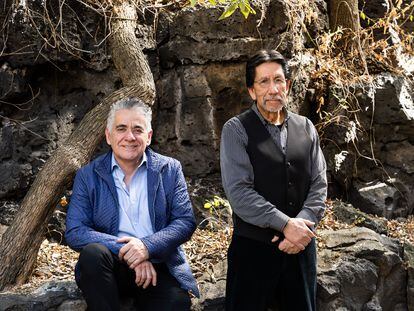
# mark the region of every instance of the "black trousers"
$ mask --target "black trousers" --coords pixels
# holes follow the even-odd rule
[[[315,303],[316,289],[316,251],[314,238],[303,252],[295,255],[290,255],[280,251],[276,245],[270,245],[243,237],[234,234],[228,251],[228,268],[226,288],[226,311],[264,311],[268,310],[287,311],[316,311]]]
[[[127,297],[134,297],[135,299],[137,310],[147,311],[151,310],[160,311],[190,310],[191,305],[191,301],[188,293],[180,287],[178,282],[169,272],[166,264],[153,264],[157,274],[157,286],[150,285],[145,290],[135,284],[135,272],[122,262],[104,246],[100,244],[94,243],[86,246],[82,251],[80,255],[78,264],[80,271],[80,276],[78,284],[88,305],[88,309],[93,311],[120,310],[120,298]]]

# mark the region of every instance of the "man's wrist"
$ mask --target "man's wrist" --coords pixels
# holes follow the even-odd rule
[[[282,228],[281,232],[284,233],[285,230],[288,224],[291,219],[292,218],[288,217]]]

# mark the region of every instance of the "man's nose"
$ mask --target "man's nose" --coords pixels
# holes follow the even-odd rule
[[[277,94],[279,91],[277,83],[273,82],[275,81],[270,81],[268,93],[273,94]]]
[[[135,140],[135,137],[132,131],[133,130],[127,130],[126,135],[126,137],[125,138],[129,140]]]

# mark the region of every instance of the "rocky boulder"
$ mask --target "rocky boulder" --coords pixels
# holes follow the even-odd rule
[[[352,113],[345,109],[340,113],[346,117],[342,127],[337,127],[325,130],[327,140],[336,143],[325,145],[323,149],[328,165],[328,169],[332,184],[338,183],[343,192],[347,194],[347,199],[357,208],[365,212],[389,218],[406,217],[414,213],[414,184],[413,180],[414,142],[414,95],[412,91],[413,83],[410,79],[386,73],[375,76],[374,83],[361,87],[355,87],[354,92],[356,98],[349,101],[357,100],[352,105],[359,107],[357,111]],[[331,108],[337,107],[338,103],[335,97],[339,90],[331,89],[332,97]]]
[[[408,310],[407,299],[407,272],[404,265],[403,254],[403,247],[396,241],[380,235],[369,229],[356,227],[335,231],[323,231],[319,233],[319,241],[325,246],[319,251],[318,264],[318,310],[400,310]]]

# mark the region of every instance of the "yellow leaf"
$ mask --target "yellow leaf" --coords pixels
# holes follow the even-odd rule
[[[247,19],[250,12],[249,13],[249,9],[242,1],[239,5],[239,8],[241,12],[245,18],[246,19]]]
[[[366,19],[366,17],[365,13],[361,11],[360,13],[360,17],[364,20]]]
[[[409,19],[412,23],[414,20],[414,16],[412,15],[411,16],[410,14]]]
[[[222,20],[229,17],[234,13],[238,6],[237,3],[235,3],[231,5],[227,8],[225,10],[219,18],[219,20]]]
[[[212,205],[210,202],[208,202],[204,204],[204,208],[209,209],[213,206]]]

